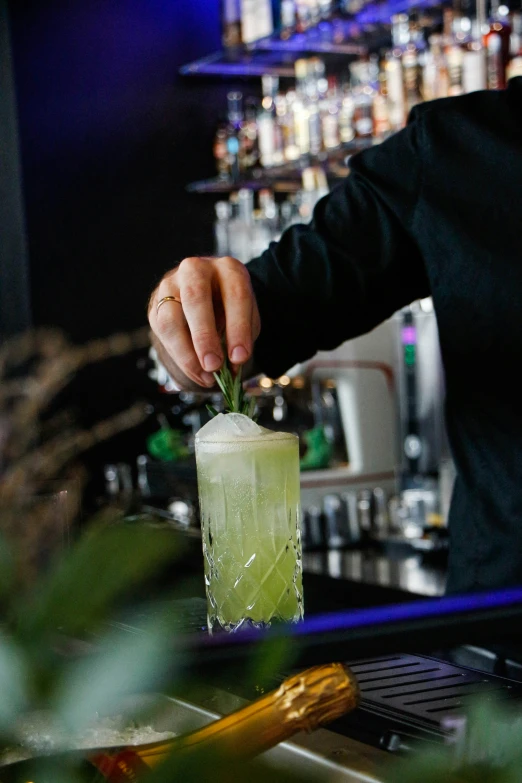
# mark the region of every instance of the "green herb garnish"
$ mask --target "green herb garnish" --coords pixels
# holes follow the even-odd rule
[[[224,363],[220,371],[213,374],[223,394],[225,406],[225,413],[239,413],[247,416],[253,419],[256,405],[255,399],[245,394],[242,382],[242,368],[240,367],[235,377],[233,376],[228,359],[226,357]],[[212,416],[218,415],[217,410],[211,405],[207,405],[208,410]]]

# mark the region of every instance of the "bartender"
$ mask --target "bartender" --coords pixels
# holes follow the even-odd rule
[[[448,591],[459,592],[522,583],[522,255],[522,77],[512,79],[506,91],[481,92],[420,105],[412,113],[407,127],[386,141],[351,158],[351,175],[317,204],[311,225],[294,225],[247,267],[233,258],[187,258],[165,276],[151,296],[149,316],[159,354],[179,387],[210,387],[223,360],[219,333],[225,328],[229,360],[249,372],[278,377],[295,364],[373,329],[397,310],[421,298],[432,296],[438,321],[447,392],[446,405],[447,427],[457,474],[449,521],[450,547]]]

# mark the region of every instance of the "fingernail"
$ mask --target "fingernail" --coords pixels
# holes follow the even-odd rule
[[[233,350],[230,356],[232,363],[241,363],[247,360],[248,356],[246,349],[242,346],[236,346]]]
[[[204,356],[203,362],[203,366],[206,371],[211,372],[215,371],[219,369],[222,363],[222,359],[218,355],[214,353],[209,353]]]
[[[203,372],[201,375],[201,379],[203,383],[207,386],[211,386],[215,384],[215,379],[213,375],[211,373]]]

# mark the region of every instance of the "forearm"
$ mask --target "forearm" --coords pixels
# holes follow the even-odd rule
[[[393,139],[360,155],[353,163],[353,173],[317,205],[312,222],[309,226],[293,226],[261,256],[247,265],[258,302],[263,327],[254,354],[262,370],[271,375],[281,374],[285,369],[312,356],[317,350],[328,350],[347,340],[371,330],[398,309],[417,298],[429,295],[429,287],[422,258],[410,231],[417,201],[420,178],[419,155],[415,129],[409,128]]]

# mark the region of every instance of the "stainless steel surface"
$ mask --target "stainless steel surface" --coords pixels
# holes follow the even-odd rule
[[[327,552],[306,552],[303,556],[303,570],[307,572],[326,575],[335,578],[399,589],[425,596],[437,596],[444,594],[446,578],[444,569],[424,564],[421,555],[414,555],[398,558],[368,550],[353,550],[343,551],[334,550]]]

